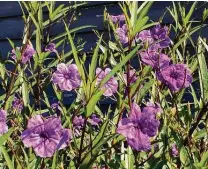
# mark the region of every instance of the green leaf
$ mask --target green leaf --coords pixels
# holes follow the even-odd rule
[[[52,20],[53,20],[55,16],[59,13],[64,6],[64,4],[59,5],[56,9],[55,9],[51,15],[49,15],[51,19]]]
[[[182,147],[180,150],[180,158],[181,162],[185,165],[189,164],[189,162],[190,162],[188,153],[185,147]]]
[[[205,128],[204,129],[200,129],[202,130],[196,132],[196,134],[194,134],[193,139],[196,140],[200,139],[206,136],[207,136],[207,132]]]
[[[96,26],[90,25],[84,25],[86,26],[82,26],[69,30],[70,35],[72,33],[74,33],[80,30],[88,28],[96,28]],[[65,37],[63,36],[67,36],[67,32],[65,33],[66,32],[62,33],[59,35],[51,39],[51,41],[55,41],[56,40]]]
[[[7,38],[12,48],[14,49],[15,47],[14,43],[8,38]]]
[[[133,1],[131,4],[131,9],[129,10],[131,14],[131,24],[133,28],[134,26],[134,25],[137,19],[137,15],[138,3],[137,1]]]
[[[82,79],[82,80],[84,84],[85,87],[86,85],[86,81],[83,67],[82,66],[79,59],[76,48],[73,41],[72,37],[67,26],[65,22],[64,21],[66,31],[67,31],[68,38],[69,42],[70,42],[74,57],[76,64],[78,68],[78,70]]]
[[[139,10],[137,12],[139,16],[138,20],[140,20],[144,18],[144,16],[146,16],[153,3],[153,1],[148,2],[146,5],[144,5],[146,6],[141,9],[139,7]],[[144,1],[144,3],[145,3],[145,2]]]
[[[149,19],[149,18],[150,17],[146,16],[140,20],[137,20],[136,25],[133,32],[132,37],[133,37],[139,32],[140,32],[145,25]]]
[[[138,97],[137,102],[140,102],[145,95],[150,89],[153,85],[155,81],[153,80],[155,79],[151,79],[146,83],[144,85],[139,92],[139,96]]]
[[[24,106],[27,106],[29,98],[29,91],[27,83],[24,79],[24,75],[23,72],[21,72],[22,76],[21,75],[22,79],[21,77],[22,85],[22,90],[23,100]]]
[[[199,77],[201,89],[202,98],[204,101],[205,103],[208,99],[208,76],[207,69],[206,60],[205,58],[203,49],[202,44],[203,40],[200,38],[199,37],[198,46],[198,52],[197,57],[198,55],[199,71]]]
[[[92,114],[95,109],[95,107],[97,103],[103,94],[105,90],[101,90],[99,91],[95,94],[94,94],[87,105],[86,110],[86,116],[88,117]]]
[[[13,132],[14,130],[14,128],[10,128],[9,131],[1,136],[0,137],[0,146],[2,146],[7,140]]]
[[[190,10],[189,11],[189,12],[186,17],[185,16],[184,23],[185,25],[189,22],[190,18],[192,15],[194,11],[195,7],[197,3],[197,1],[195,1],[192,6]]]
[[[94,77],[95,71],[97,65],[97,61],[98,57],[99,48],[102,38],[102,36],[101,36],[94,51],[92,59],[90,66],[89,73],[89,78],[92,83]]]
[[[208,160],[208,151],[206,152],[204,152],[204,154],[202,156],[200,163],[201,166],[203,167],[207,166]]]
[[[56,151],[53,157],[52,165],[51,169],[56,169],[57,167],[57,160],[58,154],[57,156],[58,152],[59,151]]]
[[[173,54],[177,48],[191,35],[200,29],[201,29],[202,26],[206,26],[204,25],[200,26],[198,26],[194,28],[187,34],[176,43],[173,48],[172,50]]]
[[[4,146],[0,145],[0,149],[6,161],[7,165],[9,169],[14,169],[14,166],[11,160],[9,155],[8,155],[7,151]]]

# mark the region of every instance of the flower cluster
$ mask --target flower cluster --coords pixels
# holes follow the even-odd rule
[[[21,136],[23,142],[26,147],[33,147],[34,150],[37,155],[41,157],[50,157],[54,154],[56,150],[62,149],[66,147],[71,139],[71,130],[69,129],[64,129],[61,125],[61,121],[59,118],[55,117],[43,118],[41,115],[37,115],[33,117],[28,121],[27,129],[23,131],[22,135]]]
[[[129,117],[128,118],[124,118],[119,122],[117,130],[117,133],[121,134],[126,137],[128,144],[134,149],[138,151],[147,151],[151,149],[150,138],[156,135],[160,122],[156,119],[156,115],[155,112],[157,112],[159,107],[156,106],[155,110],[153,105],[152,104],[150,108],[146,107],[144,110],[146,111],[141,112],[140,107],[135,103],[133,103],[131,109],[129,113]]]
[[[117,23],[119,23],[125,21],[125,15],[123,14],[119,15],[110,15],[109,17],[112,22],[116,24]]]
[[[167,35],[168,31],[168,27],[162,27],[161,25],[157,25],[150,30],[145,30],[141,31],[138,35],[138,39],[142,41],[143,44],[148,44],[148,49],[144,50],[146,51],[138,52],[141,57],[141,61],[146,65],[153,67],[156,71],[157,78],[168,86],[170,90],[176,92],[180,90],[189,86],[192,82],[192,78],[191,73],[187,66],[184,64],[170,64],[171,60],[166,54],[162,53],[161,54],[161,50],[167,47],[169,47],[170,42],[170,38]]]
[[[56,47],[57,46],[53,43],[49,43],[45,48],[45,51],[48,52],[57,52]]]
[[[21,62],[24,64],[26,64],[33,56],[36,52],[32,45],[28,44],[27,44],[25,49],[24,49],[22,54],[21,57]],[[15,49],[13,49],[12,52],[12,57],[11,55],[12,59],[17,60],[17,58]],[[18,50],[20,53],[21,48],[19,47],[17,47],[16,50]]]
[[[13,108],[18,111],[21,111],[23,108],[23,100],[17,97],[14,97],[12,104]]]

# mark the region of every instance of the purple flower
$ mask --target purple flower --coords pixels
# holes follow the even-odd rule
[[[110,15],[109,17],[113,23],[117,23],[120,22],[125,21],[125,15],[123,14],[121,15]]]
[[[149,102],[146,104],[147,106],[143,108],[142,112],[145,113],[151,112],[155,114],[163,112],[162,111],[162,110],[160,106],[160,104],[156,103],[156,104]]]
[[[66,147],[71,139],[71,130],[69,129],[64,129],[61,124],[61,120],[59,118],[55,117],[50,117],[46,119],[45,119],[40,115],[36,115],[28,121],[27,129],[22,132],[21,138],[23,142],[26,147],[32,147],[37,155],[41,157],[52,157],[56,150],[62,149]]]
[[[157,74],[158,79],[163,82],[168,86],[171,91],[178,91],[189,86],[192,82],[192,78],[190,70],[189,70],[185,64],[173,64],[166,67],[159,72]]]
[[[146,50],[148,51],[142,52],[139,53],[141,57],[141,61],[146,65],[152,66],[155,69],[159,69],[164,68],[164,67],[169,65],[170,59],[168,56],[162,53],[159,53],[154,51],[150,51]]]
[[[155,114],[152,112],[145,113],[141,113],[140,107],[135,103],[133,103],[131,109],[130,113],[128,118],[124,118],[119,122],[117,130],[117,133],[121,134],[126,137],[128,144],[134,149],[138,151],[147,151],[151,149],[150,138],[156,135],[159,125],[159,121],[155,118]]]
[[[45,51],[48,52],[56,52],[56,47],[54,43],[50,43],[45,47]]]
[[[14,97],[14,99],[12,103],[13,108],[19,111],[21,111],[23,108],[23,103],[22,99],[20,99],[16,97]]]
[[[101,87],[102,89],[106,89],[104,93],[102,94],[105,96],[111,96],[115,93],[116,93],[118,87],[118,83],[116,79],[113,77],[112,77],[102,86]],[[110,68],[106,68],[105,70],[100,69],[102,68],[98,68],[97,67],[96,72],[97,77],[96,86],[99,85],[99,84],[103,79],[111,70]]]
[[[32,46],[33,45],[28,44],[27,45],[22,54],[21,58],[21,62],[24,64],[26,64],[33,56],[36,52]],[[13,56],[12,54],[12,58],[15,60],[17,59],[14,48],[12,51]],[[20,51],[20,47],[18,47],[15,49]]]
[[[96,114],[92,114],[89,120],[87,121],[93,126],[98,126],[101,121],[101,120]]]
[[[125,23],[123,26],[116,29],[116,34],[117,34],[119,39],[121,43],[121,44],[125,44],[128,43],[127,27]]]
[[[171,148],[172,154],[174,157],[178,156],[178,152],[179,154],[177,147],[175,143],[173,144],[172,145],[172,150]]]
[[[8,127],[6,123],[6,115],[7,117],[6,113],[7,114],[5,110],[1,109],[0,112],[0,136],[7,132],[8,131]]]
[[[55,103],[51,104],[51,107],[53,111],[58,115],[56,116],[60,116],[62,111],[62,109],[59,102],[53,102]]]
[[[81,128],[84,126],[85,119],[80,115],[81,116],[75,116],[73,120],[73,125],[78,128],[80,129]]]
[[[74,64],[67,65],[63,63],[60,63],[59,65],[58,63],[57,70],[53,73],[52,78],[52,82],[57,85],[58,85],[61,90],[64,91],[70,91],[80,86],[81,82],[81,79],[76,65]]]
[[[160,48],[165,48],[169,46],[170,42],[170,38],[168,36],[168,27],[161,27],[161,25],[159,24],[157,25],[151,29],[151,32],[150,30],[152,38],[156,41],[158,41],[157,43],[159,44]]]
[[[154,41],[154,39],[152,38],[150,30],[144,30],[142,31],[136,35],[135,39],[137,40],[135,41],[141,40],[143,44],[147,44],[146,43],[149,45],[153,43]]]
[[[130,84],[131,84],[135,83],[138,78],[136,75],[136,70],[135,69],[131,69],[129,73],[129,80]],[[126,74],[125,72],[124,77],[125,84],[127,84],[127,72]]]

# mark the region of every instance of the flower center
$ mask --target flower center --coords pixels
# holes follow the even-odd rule
[[[47,132],[44,131],[40,133],[40,137],[43,138],[47,139],[48,137],[48,136]]]
[[[71,77],[67,74],[65,74],[64,77],[65,79],[69,79]]]
[[[170,77],[174,79],[177,79],[179,75],[179,73],[177,72],[171,72]]]

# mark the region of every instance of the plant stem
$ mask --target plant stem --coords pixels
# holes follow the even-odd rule
[[[87,124],[88,117],[87,119],[87,117],[85,118],[84,127],[82,133],[80,145],[79,154],[77,162],[77,169],[78,169],[81,163],[82,150],[82,146],[84,141],[84,137]]]
[[[184,141],[184,145],[187,145],[189,141],[190,140],[193,133],[197,127],[203,116],[208,110],[208,101],[203,107],[196,118],[195,122],[190,129],[188,133],[188,135]]]

